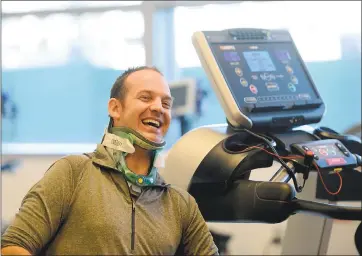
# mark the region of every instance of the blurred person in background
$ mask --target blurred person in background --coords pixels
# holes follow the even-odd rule
[[[125,255],[129,254],[144,255],[218,255],[218,249],[193,197],[185,191],[166,183],[158,173],[159,159],[158,154],[165,144],[164,138],[170,126],[172,99],[169,87],[162,73],[154,67],[144,66],[127,70],[114,83],[108,105],[110,121],[101,142],[93,153],[67,156],[55,162],[47,171],[42,179],[32,187],[23,200],[15,219],[2,236],[2,255],[38,254],[53,255],[108,255]]]

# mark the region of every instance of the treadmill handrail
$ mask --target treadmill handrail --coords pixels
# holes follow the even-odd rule
[[[362,220],[362,208],[334,205],[318,202],[302,200],[296,198],[292,200],[291,204],[294,209],[292,210],[295,212],[301,211],[319,214],[331,218],[343,220]]]

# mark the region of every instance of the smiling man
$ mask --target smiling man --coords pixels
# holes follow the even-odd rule
[[[165,183],[157,171],[156,159],[159,152],[165,144],[164,137],[168,130],[171,120],[172,99],[168,85],[161,72],[152,67],[141,67],[127,70],[117,79],[112,88],[108,108],[110,123],[101,142],[93,153],[82,156],[68,156],[59,160],[52,165],[41,180],[33,186],[25,197],[13,222],[2,237],[2,255],[38,254],[55,255],[172,255],[179,253],[183,255],[218,255],[218,250],[194,199],[187,192]]]

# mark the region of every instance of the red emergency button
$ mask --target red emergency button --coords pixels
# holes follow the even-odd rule
[[[337,165],[341,165],[346,164],[346,160],[343,158],[329,158],[327,159],[326,160],[327,164],[330,166]]]
[[[314,156],[314,152],[310,150],[308,150],[304,153],[308,156],[314,157],[312,156]]]

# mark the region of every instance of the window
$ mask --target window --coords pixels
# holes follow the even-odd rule
[[[142,39],[144,32],[144,23],[142,13],[138,12],[125,12],[116,10],[118,11],[110,11],[99,14],[89,14],[87,13],[80,16],[80,41],[83,53],[88,60],[95,66],[117,69],[124,69],[129,66],[137,66],[145,63],[145,53]]]
[[[2,12],[5,13],[13,13],[26,12],[37,11],[52,10],[56,9],[59,10],[66,9],[69,5],[70,1],[3,1],[1,2]]]
[[[123,1],[72,1],[71,4],[72,7],[90,7],[94,8],[108,6],[130,6],[141,5],[143,1],[125,1],[121,0]]]
[[[125,12],[116,10],[102,13],[83,14],[78,17],[60,13],[50,15],[44,18],[40,18],[34,15],[27,15],[20,18],[5,19],[3,22],[3,41],[2,45],[3,59],[3,69],[9,69],[65,65],[72,58],[84,58],[93,65],[101,67],[117,69],[123,69],[128,66],[135,66],[145,63],[145,53],[142,39],[144,32],[144,23],[142,13],[137,11],[129,12]],[[79,56],[71,56],[78,52]]]
[[[80,7],[87,7],[94,8],[108,6],[124,6],[139,5],[144,1],[1,1],[2,13],[18,13],[35,11],[58,10],[63,10]]]
[[[77,38],[78,33],[77,28],[76,19],[70,15],[64,14],[56,14],[43,18],[39,18],[33,15],[27,15],[20,18],[5,19],[3,22],[3,42],[2,46],[3,58],[3,70],[10,69],[25,68],[47,66],[61,65],[65,64],[68,59],[72,45]]]
[[[2,114],[2,133],[3,143],[51,143],[98,143],[108,122],[107,103],[111,86],[124,69],[131,66],[145,65],[145,52],[143,43],[144,25],[143,16],[140,11],[125,11],[115,10],[98,13],[84,13],[80,15],[73,15],[66,13],[51,14],[44,17],[38,17],[34,15],[27,15],[3,20],[2,50],[3,54],[2,91],[2,102],[4,106]]]
[[[340,40],[341,33],[351,32],[360,34],[361,28],[361,2],[355,1],[334,2],[314,1],[310,2],[304,1],[295,2],[283,1],[257,2],[253,2],[245,2],[238,4],[228,4],[208,5],[200,7],[177,7],[175,11],[175,20],[174,25],[175,29],[176,59],[179,67],[183,67],[200,66],[199,61],[191,42],[192,33],[199,30],[220,30],[230,28],[245,27],[279,29],[288,29],[292,35],[302,56],[305,61],[325,61],[341,59]],[[186,15],[188,19],[184,18]]]

